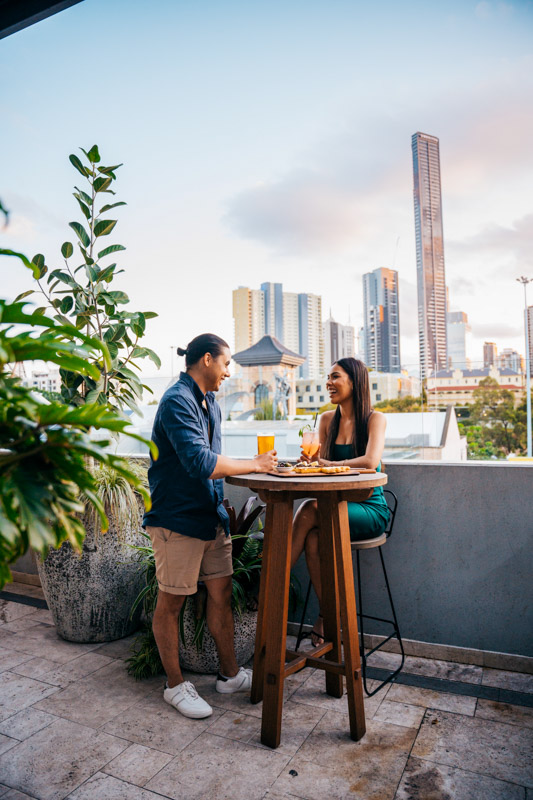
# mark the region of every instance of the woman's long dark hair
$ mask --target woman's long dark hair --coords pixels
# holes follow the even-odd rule
[[[348,375],[353,385],[353,391],[352,395],[354,414],[354,422],[353,441],[355,457],[359,457],[365,455],[368,439],[368,421],[372,410],[367,366],[361,361],[351,357],[340,359],[336,362]],[[341,416],[340,404],[338,405],[329,428],[326,443],[324,457],[329,460],[333,460],[333,450],[338,433]]]
[[[177,352],[179,356],[185,356],[186,369],[197,363],[206,353],[210,353],[214,359],[220,355],[225,348],[229,349],[227,342],[217,335],[210,333],[205,333],[196,337],[188,344],[186,349],[178,347]]]

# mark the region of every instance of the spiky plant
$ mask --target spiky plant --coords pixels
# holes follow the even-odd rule
[[[99,464],[91,470],[96,488],[95,493],[102,505],[106,510],[106,514],[113,520],[118,536],[124,538],[132,519],[137,519],[139,510],[139,494],[126,479],[112,468],[104,464]],[[147,468],[129,459],[129,468],[138,480],[139,485],[148,490]],[[97,521],[97,514],[93,506],[87,505],[87,517],[94,530],[98,530]]]

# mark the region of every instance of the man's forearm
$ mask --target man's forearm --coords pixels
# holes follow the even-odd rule
[[[215,468],[210,476],[210,479],[218,479],[228,477],[233,475],[246,474],[256,471],[257,463],[254,459],[234,459],[221,455],[217,455],[217,463]]]

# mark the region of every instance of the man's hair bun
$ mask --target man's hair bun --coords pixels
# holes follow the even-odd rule
[[[177,351],[178,356],[186,356],[189,350],[179,347],[178,346]]]

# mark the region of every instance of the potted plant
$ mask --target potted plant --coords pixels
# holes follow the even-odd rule
[[[128,310],[129,298],[124,291],[111,288],[118,274],[117,263],[108,263],[110,257],[125,249],[120,243],[103,246],[103,237],[110,236],[118,220],[107,218],[107,212],[124,205],[123,201],[106,202],[109,195],[115,195],[113,187],[119,165],[102,166],[98,148],[95,144],[89,151],[82,150],[82,158],[71,154],[70,161],[84,181],[81,188],[76,185],[74,195],[84,219],[68,223],[77,237],[77,247],[67,240],[60,249],[65,266],[49,271],[42,254],[35,255],[32,261],[38,289],[47,304],[36,310],[35,314],[43,314],[50,308],[57,323],[72,326],[96,338],[106,346],[110,358],[96,357],[90,361],[94,369],[89,375],[68,367],[61,368],[61,395],[65,403],[80,408],[95,403],[123,415],[126,408],[136,414],[144,387],[139,376],[139,359],[149,358],[159,367],[161,362],[155,353],[141,344],[147,320],[157,314]],[[125,636],[135,628],[138,620],[129,617],[131,605],[140,588],[136,580],[135,553],[126,545],[140,541],[141,516],[138,497],[131,495],[127,484],[89,462],[102,506],[106,508],[110,519],[109,532],[103,536],[98,518],[84,510],[81,516],[88,532],[84,542],[81,559],[67,543],[60,550],[51,552],[39,568],[42,585],[58,631],[66,639],[79,642],[107,641]],[[81,254],[81,263],[73,263],[74,253]],[[32,289],[17,298],[32,295]]]
[[[237,516],[234,509],[224,500],[230,519],[230,530],[233,542],[232,558],[233,562],[232,595],[235,629],[235,649],[238,665],[245,664],[253,654],[255,640],[257,599],[262,552],[262,535],[260,517],[266,507],[262,504],[254,505],[257,497],[250,497]],[[148,535],[144,533],[146,543],[135,548],[139,554],[145,585],[133,604],[133,614],[142,606],[145,617],[145,623],[132,648],[132,655],[127,661],[129,673],[140,680],[160,673],[163,669],[152,630],[151,621],[156,604],[158,591],[153,550]],[[197,593],[188,597],[180,613],[180,663],[183,668],[200,673],[216,673],[219,667],[215,644],[206,626],[206,605],[207,593],[204,585],[199,583]]]
[[[26,313],[23,302],[8,303],[0,299],[0,589],[12,578],[9,567],[31,547],[43,555],[52,547],[58,547],[65,541],[79,553],[86,533],[79,515],[86,509],[93,509],[102,530],[106,530],[108,524],[92,472],[87,467],[87,456],[119,475],[142,495],[148,508],[150,503],[149,495],[139,479],[124,460],[105,450],[106,441],[94,442],[89,437],[89,428],[128,435],[129,422],[102,405],[88,403],[81,408],[72,408],[61,402],[47,402],[28,387],[23,386],[13,366],[35,359],[53,363],[64,369],[76,370],[97,379],[99,372],[90,360],[98,353],[108,360],[107,348],[98,340],[88,337],[71,325],[64,325],[42,315]],[[24,255],[0,248],[1,255],[18,257],[27,267],[34,269]],[[80,502],[80,492],[84,492],[86,503]]]

